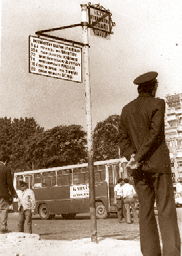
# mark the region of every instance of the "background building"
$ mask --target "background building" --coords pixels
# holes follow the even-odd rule
[[[169,149],[170,151],[171,164],[174,180],[175,181],[181,181],[182,183],[182,93],[178,94],[170,95],[166,95],[166,106],[165,125],[166,141]]]

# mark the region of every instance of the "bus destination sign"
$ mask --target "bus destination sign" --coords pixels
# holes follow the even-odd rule
[[[70,198],[82,198],[89,197],[89,185],[85,185],[84,184],[80,185],[74,185],[70,186]]]
[[[98,8],[91,6],[89,8],[89,23],[92,27],[93,25],[91,32],[93,29],[93,34],[97,36],[99,36],[105,38],[110,35],[111,31],[111,23],[110,12],[106,11],[107,10],[102,10]]]
[[[55,78],[58,78],[76,82],[82,82],[81,65],[82,55],[82,51],[81,47],[71,45],[40,38],[35,36],[29,36],[29,72],[35,74],[47,76]]]

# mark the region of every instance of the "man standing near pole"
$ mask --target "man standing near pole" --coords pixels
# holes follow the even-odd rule
[[[177,221],[176,209],[174,199],[174,195],[172,183],[172,177],[170,164],[169,151],[165,142],[164,126],[165,106],[165,102],[163,99],[155,98],[158,83],[156,78],[158,74],[152,71],[144,74],[138,77],[134,80],[134,84],[138,85],[138,90],[139,96],[134,100],[125,106],[122,111],[120,121],[120,143],[121,155],[125,156],[129,162],[128,166],[133,170],[133,176],[136,190],[139,200],[140,243],[141,245],[141,250],[144,256],[181,256],[180,251],[181,247],[179,231]],[[163,246],[161,254],[159,234],[156,220],[154,212],[154,205],[155,199],[157,204],[159,225]]]

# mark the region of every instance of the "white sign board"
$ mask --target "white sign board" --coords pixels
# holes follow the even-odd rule
[[[45,39],[33,36],[30,36],[30,48],[29,65],[29,69],[30,73],[41,75],[68,80],[76,82],[82,82],[81,66],[82,62],[81,63],[82,57],[82,51],[81,47],[74,46]]]
[[[70,186],[70,198],[82,198],[89,197],[89,185],[74,185]]]
[[[91,33],[91,34],[93,33],[94,35],[102,37],[107,38],[109,37],[111,28],[110,25],[111,24],[110,17],[109,13],[103,10],[100,10],[96,8],[92,7],[90,7],[89,10],[89,24],[92,25],[99,19],[104,15],[107,14],[109,14],[100,21],[96,24],[95,24]]]

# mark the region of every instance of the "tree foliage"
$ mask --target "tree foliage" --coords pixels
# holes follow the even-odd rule
[[[10,118],[4,117],[6,118],[0,118],[0,153],[4,153],[10,156],[10,162],[9,164],[11,169],[22,170],[26,170],[27,168],[27,164],[25,160],[25,151],[26,147],[25,147],[27,139],[37,133],[41,133],[45,130],[39,126],[36,122],[34,118],[27,118],[23,119],[23,118],[18,119],[16,118],[12,120]]]
[[[28,144],[26,155],[27,155],[27,162],[34,166],[34,169],[43,168],[47,168],[51,167],[60,166],[71,165],[86,162],[87,154],[85,148],[86,140],[85,135],[86,137],[86,132],[82,130],[82,127],[78,125],[71,125],[69,126],[58,126],[46,131],[38,136],[36,135],[32,137]]]
[[[70,165],[82,163],[87,161],[86,138],[86,133],[80,125],[58,126],[48,130],[44,131],[44,129],[38,125],[34,118],[27,118],[13,119],[5,117],[6,118],[0,118],[0,153],[3,152],[7,153],[10,157],[10,167],[14,172],[36,169]],[[94,130],[93,140],[94,150],[94,161],[113,159],[119,157],[118,143],[119,133],[119,115],[112,115],[103,121],[98,123]]]
[[[99,161],[119,158],[120,153],[119,152],[118,140],[119,138],[119,115],[112,115],[108,117],[108,118],[101,122],[97,123],[97,124],[94,130],[93,140],[94,142],[94,159],[95,161]]]
[[[51,129],[46,131],[41,127],[37,124],[34,118],[27,118],[13,119],[5,117],[6,118],[0,118],[0,153],[4,153],[10,156],[10,161],[9,166],[11,170],[15,172],[36,169],[52,167],[59,166],[69,165],[81,163],[87,161],[87,155],[85,146],[86,144],[86,132],[82,130],[82,127],[78,125],[62,126],[55,127]]]

